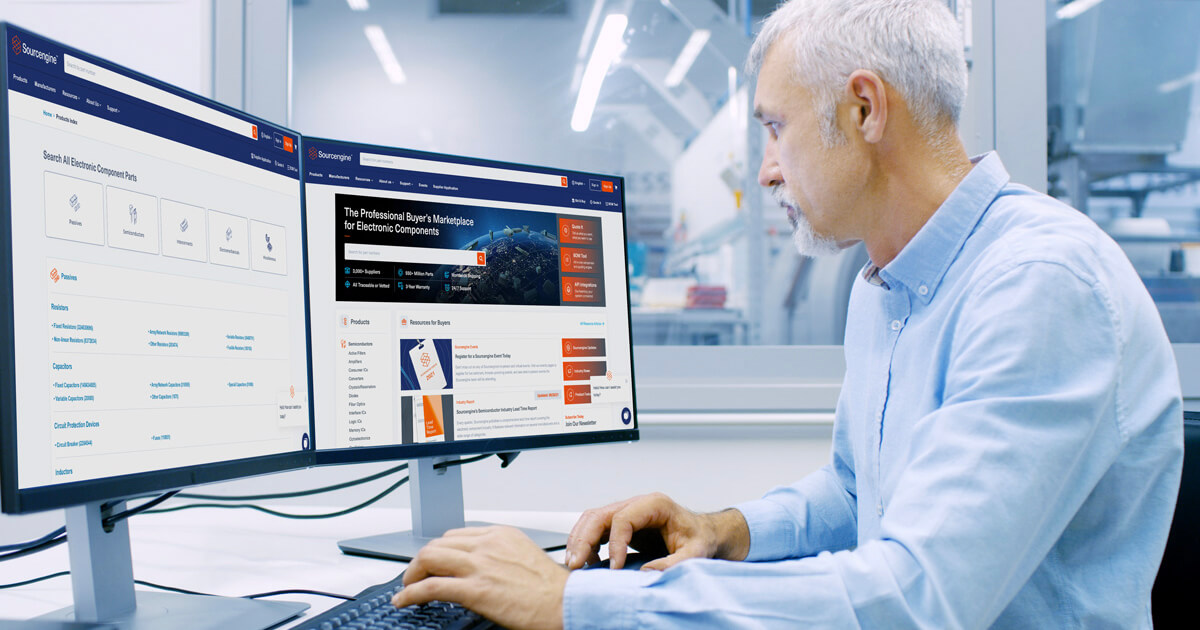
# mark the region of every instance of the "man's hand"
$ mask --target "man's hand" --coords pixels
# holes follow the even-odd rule
[[[458,603],[509,629],[560,629],[563,625],[562,601],[568,573],[518,529],[499,526],[450,530],[442,537],[427,544],[409,565],[404,576],[405,587],[393,598],[394,605],[401,607],[438,600]]]
[[[568,539],[566,555],[567,569],[578,569],[590,560],[598,560],[599,545],[607,541],[611,569],[623,568],[630,543],[639,550],[646,551],[647,541],[661,548],[665,544],[666,556],[643,565],[643,569],[664,570],[686,559],[697,557],[733,560],[744,560],[749,550],[749,529],[741,513],[733,509],[711,514],[699,514],[683,508],[664,494],[657,493],[641,496],[585,512],[574,527]]]

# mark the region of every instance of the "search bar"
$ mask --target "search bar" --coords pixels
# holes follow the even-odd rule
[[[63,67],[65,73],[163,107],[201,121],[252,139],[257,139],[256,126],[250,123],[136,80],[106,69],[65,53]]]
[[[360,165],[420,172],[428,172],[467,177],[525,183],[558,187],[567,187],[567,178],[563,176],[514,170],[391,156],[366,153],[360,153]]]
[[[344,260],[401,263],[468,266],[486,266],[486,252],[468,250],[376,245],[346,243],[344,247]]]

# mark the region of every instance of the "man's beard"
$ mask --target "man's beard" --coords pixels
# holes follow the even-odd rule
[[[834,239],[817,234],[794,199],[790,196],[782,185],[777,185],[772,190],[772,196],[787,212],[787,216],[793,230],[793,243],[799,253],[804,256],[813,257],[836,254],[842,249]]]

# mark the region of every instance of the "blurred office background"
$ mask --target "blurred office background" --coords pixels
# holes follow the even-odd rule
[[[721,507],[812,471],[828,458],[830,422],[844,366],[840,354],[850,284],[867,257],[860,245],[828,259],[808,260],[795,254],[784,215],[756,183],[764,132],[750,117],[753,84],[742,68],[758,23],[777,4],[770,0],[99,0],[0,0],[0,17],[311,135],[625,176],[641,443],[529,452],[502,474],[491,464],[477,464],[464,472],[468,508],[579,509],[641,491],[663,489],[701,510]],[[970,153],[999,150],[1014,180],[1058,197],[1085,212],[1122,244],[1157,303],[1177,352],[1188,408],[1200,408],[1200,30],[1200,0],[946,0],[964,26],[971,87],[961,131]],[[302,487],[379,468],[359,466],[308,471],[229,485]],[[407,505],[407,493],[399,492],[393,504]]]

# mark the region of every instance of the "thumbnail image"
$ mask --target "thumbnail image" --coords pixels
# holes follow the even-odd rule
[[[401,390],[436,390],[451,389],[453,385],[453,377],[451,343],[449,339],[400,339],[401,373]]]
[[[454,396],[448,394],[443,395],[427,395],[407,396],[401,397],[401,443],[406,444],[448,441],[455,440],[453,413]]]

